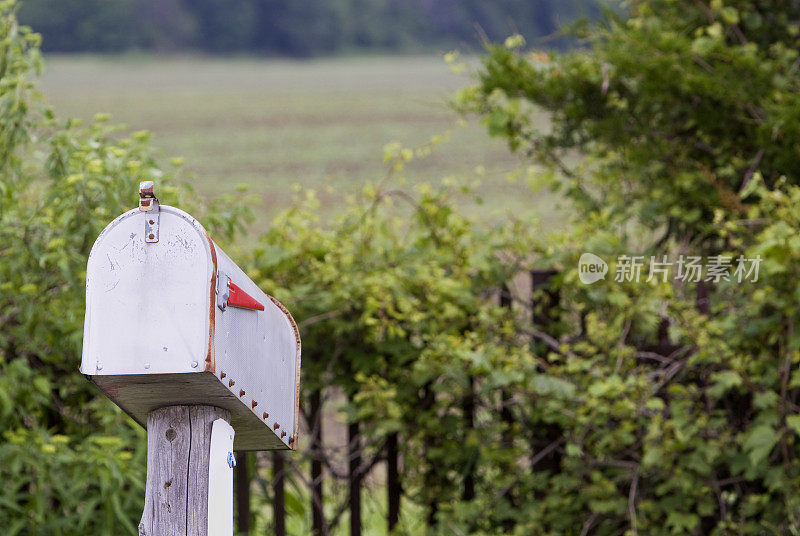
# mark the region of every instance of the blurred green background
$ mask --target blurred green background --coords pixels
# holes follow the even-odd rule
[[[447,105],[455,90],[469,81],[467,68],[460,74],[454,73],[440,55],[325,58],[301,61],[247,58],[121,56],[117,57],[55,55],[48,58],[42,88],[60,116],[88,119],[102,111],[134,130],[147,129],[153,134],[154,144],[170,157],[184,157],[188,176],[203,195],[233,192],[238,184],[247,184],[260,200],[256,225],[261,227],[292,199],[294,184],[316,189],[322,202],[321,213],[330,216],[346,195],[352,195],[366,182],[378,182],[386,173],[383,146],[396,142],[411,148],[427,144],[435,135],[446,137],[428,157],[411,162],[405,174],[410,182],[437,181],[446,176],[482,181],[477,191],[486,202],[471,207],[488,218],[542,211],[547,203],[532,193],[523,180],[511,181],[508,175],[517,170],[520,159],[511,155],[503,141],[491,138],[476,120],[463,120]]]
[[[428,157],[411,163],[405,175],[413,183],[450,177],[483,183],[475,190],[484,202],[469,209],[492,222],[512,214],[540,214],[548,221],[552,219],[551,198],[534,195],[523,181],[517,181],[519,157],[511,157],[503,141],[491,140],[477,121],[463,121],[447,106],[455,90],[469,82],[470,67],[454,74],[442,59],[444,53],[456,47],[467,54],[480,52],[488,40],[500,40],[518,31],[536,46],[562,49],[576,44],[560,32],[559,25],[600,14],[596,0],[468,1],[337,0],[323,3],[309,1],[207,0],[199,3],[174,0],[31,0],[20,4],[19,20],[41,32],[48,63],[42,86],[60,116],[87,119],[102,111],[133,130],[148,129],[154,136],[154,142],[167,156],[185,158],[187,174],[202,195],[234,192],[238,184],[247,184],[260,201],[253,230],[261,229],[291,198],[294,183],[317,190],[324,218],[366,182],[379,180],[386,172],[382,149],[391,142],[418,148],[437,135],[448,140]]]
[[[296,316],[303,341],[301,409],[304,420],[297,451],[286,456],[244,454],[236,470],[239,533],[279,530],[283,496],[288,533],[428,535],[674,536],[800,535],[800,238],[800,4],[781,0],[632,0],[602,14],[588,1],[338,0],[327,2],[260,0],[28,0],[19,10],[20,20],[43,34],[44,74],[38,36],[18,23],[16,1],[0,0],[0,525],[2,534],[136,534],[144,483],[145,433],[79,374],[87,262],[91,245],[108,221],[133,206],[138,181],[155,179],[161,200],[194,214],[260,287],[275,295]],[[705,259],[705,278],[655,277],[654,260]],[[712,259],[748,260],[762,269],[751,279],[711,276]],[[608,261],[608,278],[582,283],[583,256],[590,252]],[[620,270],[633,255],[644,262],[635,278]],[[565,38],[556,28],[585,14]],[[312,481],[324,482],[324,499],[315,501]],[[283,493],[273,483],[279,474],[288,475]],[[247,189],[258,202],[250,221]]]
[[[48,52],[119,52],[130,51],[173,52],[188,51],[219,54],[246,53],[273,56],[305,57],[358,52],[429,52],[437,48],[459,46],[471,50],[480,49],[478,37],[499,41],[516,30],[529,39],[545,38],[549,46],[567,47],[572,41],[556,34],[562,24],[583,15],[598,16],[599,10],[597,0],[497,0],[490,2],[478,0],[337,0],[318,2],[311,0],[207,0],[192,2],[185,0],[31,0],[21,5],[20,20],[38,29],[45,37],[42,49]]]

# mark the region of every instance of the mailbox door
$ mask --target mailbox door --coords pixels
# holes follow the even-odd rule
[[[87,303],[81,371],[88,375],[109,375],[199,372],[214,367],[212,342],[215,272],[214,246],[203,227],[192,217],[177,208],[162,205],[160,209],[160,235],[158,243],[146,243],[144,233],[145,220],[153,216],[136,208],[115,219],[99,236],[89,257],[86,280]]]

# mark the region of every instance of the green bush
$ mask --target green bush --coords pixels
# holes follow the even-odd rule
[[[85,262],[94,239],[111,219],[134,204],[137,182],[155,180],[162,202],[178,205],[199,216],[215,239],[231,245],[247,217],[235,198],[209,203],[209,209],[191,202],[186,183],[178,184],[180,168],[159,166],[145,132],[128,135],[109,125],[107,117],[99,116],[85,125],[75,120],[59,121],[36,90],[35,78],[41,68],[37,36],[16,23],[15,2],[0,3],[4,44],[0,62],[7,67],[1,79],[3,175],[0,207],[0,308],[3,312],[0,334],[0,491],[0,524],[11,534],[133,534],[140,513],[145,455],[144,433],[78,374],[84,306]],[[347,418],[361,422],[368,453],[376,453],[388,434],[403,430],[408,478],[403,479],[408,495],[424,504],[458,495],[461,483],[446,476],[474,464],[478,451],[478,430],[462,427],[462,418],[447,418],[447,430],[436,430],[442,413],[460,405],[474,366],[489,372],[491,360],[511,367],[512,354],[491,349],[495,341],[513,338],[506,314],[486,300],[486,295],[515,271],[494,252],[514,248],[513,230],[483,231],[454,208],[460,186],[422,187],[410,195],[387,184],[366,187],[331,226],[320,225],[312,192],[300,192],[294,206],[276,219],[271,230],[258,239],[251,255],[239,252],[237,258],[255,280],[286,303],[300,322],[304,344],[303,405],[307,412],[307,394],[323,386],[339,387],[348,395]],[[429,145],[413,150],[392,146],[387,149],[387,165],[398,174],[407,160],[430,151]],[[435,401],[419,412],[420,394]],[[505,325],[502,333],[493,333],[497,323]],[[487,384],[484,397],[494,396]]]
[[[343,393],[346,420],[360,423],[367,462],[376,459],[390,434],[401,435],[403,493],[421,519],[404,519],[396,533],[467,534],[615,535],[620,534],[799,534],[800,338],[797,319],[800,195],[797,170],[797,30],[794,4],[714,3],[707,5],[654,1],[631,3],[631,18],[581,28],[592,47],[555,57],[522,52],[518,36],[489,49],[475,84],[460,93],[458,105],[483,117],[492,133],[508,138],[511,148],[531,159],[530,180],[548,185],[569,203],[563,229],[545,235],[530,222],[512,221],[491,229],[464,216],[458,201],[469,189],[454,181],[405,192],[389,181],[364,187],[330,225],[319,224],[314,193],[299,191],[297,201],[237,258],[253,279],[287,305],[299,322],[304,344],[302,410],[307,416],[309,395],[323,388]],[[14,2],[0,2],[0,434],[0,525],[7,534],[135,534],[143,492],[144,433],[79,375],[86,257],[96,236],[108,221],[134,204],[137,181],[156,179],[161,199],[197,214],[216,239],[233,246],[247,216],[235,198],[199,206],[180,179],[180,166],[159,166],[145,133],[123,134],[100,116],[87,124],[58,120],[35,89],[39,68],[38,37],[16,23]],[[589,286],[579,282],[577,262],[584,251],[612,260],[620,255],[723,255],[762,259],[757,281],[613,281],[619,262],[610,262],[610,277]],[[561,294],[557,305],[532,311],[530,295],[497,291],[519,274],[535,268],[555,268],[550,290]],[[403,175],[404,163],[431,150],[389,146],[385,156],[392,175]],[[293,494],[291,516],[308,518]],[[536,122],[549,111],[549,125]]]
[[[547,378],[560,378],[574,386],[574,394],[558,403],[540,396],[529,409],[541,423],[557,422],[563,442],[563,457],[557,470],[530,476],[527,486],[541,497],[519,512],[520,534],[800,534],[797,492],[800,481],[799,337],[796,304],[800,291],[798,283],[800,171],[798,160],[798,6],[779,2],[679,2],[654,0],[629,2],[630,17],[577,28],[590,46],[556,57],[523,52],[519,36],[489,48],[474,85],[459,93],[458,106],[482,116],[490,132],[507,139],[511,148],[539,165],[531,180],[561,193],[569,203],[570,225],[532,250],[537,262],[560,268],[561,320],[556,336],[562,345],[548,356]],[[761,259],[758,281],[693,281],[648,279],[649,258],[666,256],[674,261],[681,255],[745,257]],[[609,259],[641,254],[646,259],[641,282],[613,281],[621,262],[610,262],[609,277],[590,286],[578,281],[577,263],[583,251]],[[537,121],[544,110],[551,121],[546,126]]]
[[[124,136],[100,115],[84,126],[77,120],[59,121],[36,89],[35,78],[41,68],[38,36],[16,22],[16,2],[0,1],[0,282],[0,482],[0,526],[5,534],[135,534],[141,507],[146,450],[143,431],[107,401],[78,373],[83,327],[85,268],[89,250],[104,225],[133,204],[138,180],[158,180],[160,193],[166,202],[178,200],[178,190],[171,185],[178,169],[161,169],[155,161],[145,132]],[[205,220],[215,234],[223,239],[235,231],[240,213],[208,213]]]

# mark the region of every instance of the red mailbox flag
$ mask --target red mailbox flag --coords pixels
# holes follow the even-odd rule
[[[258,310],[263,311],[264,309],[264,305],[257,301],[229,279],[229,295],[227,305],[241,308]]]

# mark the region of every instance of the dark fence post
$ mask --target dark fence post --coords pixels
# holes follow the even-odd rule
[[[285,508],[285,479],[284,460],[283,453],[279,451],[273,451],[272,455],[273,467],[273,487],[274,491],[273,510],[275,536],[286,536],[286,526],[285,521],[286,517]]]
[[[399,454],[398,435],[396,432],[389,435],[387,439],[386,449],[387,465],[387,495],[388,511],[387,515],[388,529],[390,531],[396,526],[399,521],[401,490],[399,475]]]
[[[710,315],[710,284],[705,281],[698,281],[696,292],[696,307],[699,312],[706,315]]]
[[[349,463],[348,467],[350,510],[350,536],[361,536],[361,482],[362,478],[361,471],[361,447],[359,427],[358,421],[348,424],[348,455]]]
[[[424,485],[428,492],[426,523],[429,528],[434,528],[437,524],[436,518],[438,513],[438,501],[435,493],[439,485],[439,475],[435,463],[430,460],[426,453],[425,458],[426,467],[423,479]],[[420,409],[427,412],[435,406],[435,394],[429,382],[423,389],[423,396],[420,402]],[[437,437],[434,435],[426,438],[429,446],[433,446],[437,444]]]
[[[558,273],[555,269],[546,269],[544,270],[533,270],[530,272],[531,276],[531,291],[532,321],[534,325],[542,326],[546,326],[552,323],[553,319],[552,314],[553,310],[559,305],[560,299],[559,293],[552,288],[550,279]],[[537,291],[542,291],[545,299],[536,304],[536,295]]]
[[[511,428],[514,422],[513,415],[511,411],[512,396],[508,389],[501,389],[501,402],[500,413],[501,419],[505,426],[501,440],[503,448],[511,448],[513,439]],[[500,305],[510,310],[512,309],[513,302],[512,297],[508,288],[504,286],[501,292],[500,299]]]
[[[237,513],[237,532],[241,534],[248,534],[250,530],[250,483],[248,467],[248,453],[244,452],[238,452],[236,456],[235,486]]]
[[[504,426],[501,436],[501,448],[510,450],[513,446],[513,431],[514,417],[511,409],[512,399],[512,395],[509,390],[504,388],[500,394],[500,416]],[[513,306],[513,301],[510,289],[505,284],[501,291],[500,298],[500,305],[512,311]],[[513,518],[507,517],[502,520],[503,529],[507,532],[512,532],[516,522]],[[507,496],[512,507],[516,507],[517,503],[515,489],[509,489]],[[510,472],[514,470],[510,464],[505,470]]]
[[[322,443],[322,411],[321,390],[315,390],[310,396],[311,436],[311,443],[310,450],[312,458],[311,463],[311,477],[312,535],[317,536],[326,536],[323,504]]]
[[[559,292],[553,289],[551,279],[558,274],[557,270],[549,269],[531,270],[531,293],[532,323],[539,328],[552,327],[554,319],[554,311],[560,303],[560,297]],[[555,444],[563,437],[563,429],[559,426],[554,424],[548,425],[540,423],[540,425],[531,439],[531,459],[533,460],[543,449]],[[556,473],[560,471],[562,454],[554,448],[542,459],[538,460],[537,466]],[[556,334],[551,334],[556,338]]]
[[[465,422],[465,445],[469,444],[466,440],[466,436],[474,430],[475,414],[475,382],[474,378],[469,374],[467,392],[462,401],[462,409]],[[463,481],[462,500],[467,501],[472,501],[475,497],[475,476],[474,457],[470,455]]]

